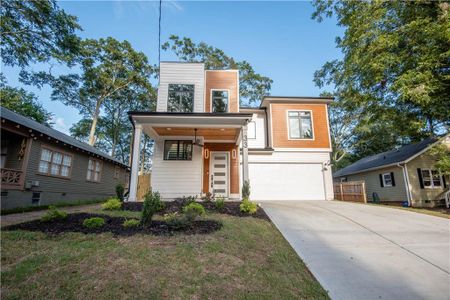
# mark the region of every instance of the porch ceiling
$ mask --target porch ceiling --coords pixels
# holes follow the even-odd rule
[[[238,137],[240,132],[240,128],[197,128],[197,137],[202,137],[206,140],[223,140],[236,141]],[[173,128],[169,127],[154,127],[153,130],[160,136],[194,136],[195,132],[195,128],[181,128],[177,127]]]

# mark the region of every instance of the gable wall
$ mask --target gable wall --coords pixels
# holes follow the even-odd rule
[[[358,174],[345,176],[343,176],[347,178],[347,181],[358,181],[362,180],[365,181],[366,187],[366,193],[368,202],[373,202],[373,194],[375,191],[378,195],[381,201],[388,202],[398,202],[407,201],[407,197],[403,173],[402,169],[398,167],[389,167],[391,168],[386,168]],[[379,174],[389,173],[394,172],[395,186],[393,187],[381,187],[379,178]]]

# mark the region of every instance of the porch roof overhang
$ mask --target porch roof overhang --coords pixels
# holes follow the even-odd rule
[[[145,133],[153,138],[161,136],[194,136],[195,132],[194,129],[197,129],[197,136],[202,136],[207,140],[239,141],[240,139],[240,129],[248,123],[252,118],[252,113],[188,113],[132,111],[128,113],[131,121],[135,125],[141,125]]]

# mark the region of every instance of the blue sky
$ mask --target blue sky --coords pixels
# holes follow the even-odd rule
[[[239,2],[234,1],[224,2],[214,2],[163,1],[162,26],[162,43],[172,34],[189,37],[197,42],[202,41],[219,48],[236,59],[249,61],[257,72],[273,79],[272,95],[318,96],[321,91],[313,84],[313,75],[325,62],[342,56],[339,50],[335,48],[334,38],[343,33],[343,29],[337,26],[335,19],[327,19],[321,23],[312,20],[311,15],[314,9],[310,2],[279,2],[257,1]],[[83,30],[79,35],[85,38],[98,38],[111,36],[119,40],[128,40],[136,50],[142,51],[148,56],[151,63],[157,63],[158,55],[158,1],[62,1],[58,3],[65,11],[78,17]],[[67,133],[71,125],[80,119],[77,110],[50,100],[51,88],[45,88],[41,90],[29,86],[24,87],[35,93],[48,111],[55,115],[55,128]],[[1,66],[2,70],[7,78],[10,85],[21,86],[17,79],[17,70]],[[177,60],[172,53],[162,51],[161,60]]]

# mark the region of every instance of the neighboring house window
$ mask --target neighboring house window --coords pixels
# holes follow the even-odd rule
[[[291,139],[313,139],[313,130],[312,125],[311,112],[307,111],[288,111],[289,137]]]
[[[193,112],[194,100],[194,85],[188,84],[169,84],[168,91],[168,112]]]
[[[442,177],[439,171],[437,170],[422,169],[421,171],[423,186],[427,188],[438,188],[442,186]]]
[[[164,146],[164,160],[192,160],[192,152],[193,148],[192,141],[188,140],[166,140]]]
[[[212,112],[228,112],[229,99],[229,95],[228,91],[224,90],[212,90]]]
[[[38,170],[38,172],[45,175],[58,176],[62,177],[69,178],[71,172],[72,160],[72,155],[46,148],[42,148],[40,160]]]
[[[252,121],[248,123],[247,128],[247,138],[250,139],[256,139],[256,125],[254,121]]]
[[[391,173],[387,173],[383,174],[383,184],[385,187],[389,187],[392,186],[392,178]]]
[[[88,164],[87,177],[86,177],[88,181],[96,182],[100,182],[102,167],[102,161],[96,159],[90,158]]]
[[[380,183],[381,187],[393,187],[395,186],[395,182],[394,173],[392,172],[389,173],[379,174]]]

